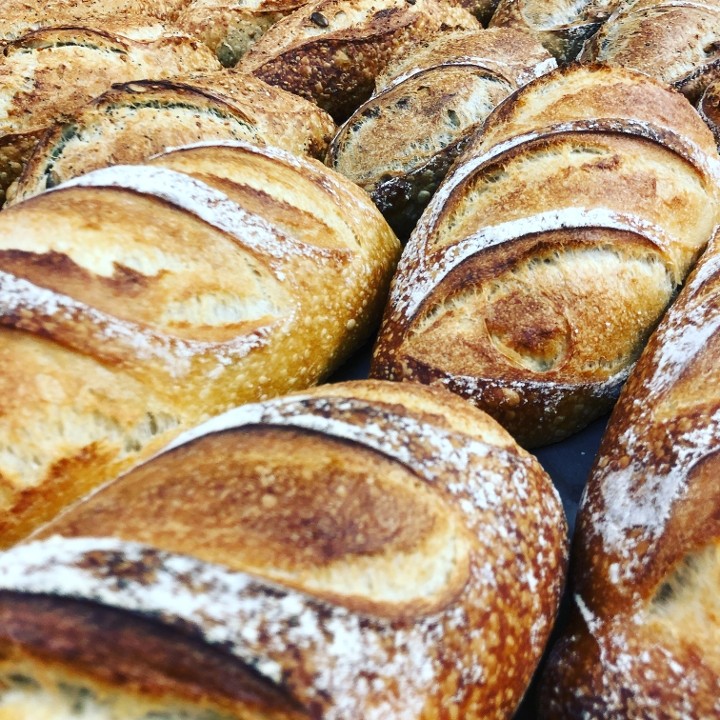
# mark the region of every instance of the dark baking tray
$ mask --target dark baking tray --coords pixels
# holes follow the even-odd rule
[[[597,420],[581,431],[561,442],[555,443],[532,451],[549,474],[559,493],[565,510],[570,533],[573,531],[579,502],[607,422],[607,416]],[[368,378],[371,353],[371,346],[367,346],[357,353],[330,378],[330,382]],[[537,720],[536,682],[529,690],[525,699],[515,716],[514,720]],[[562,607],[556,627],[562,626],[564,615]],[[563,608],[568,606],[566,597]]]

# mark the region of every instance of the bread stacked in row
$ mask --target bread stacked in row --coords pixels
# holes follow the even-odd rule
[[[116,720],[279,718],[509,718],[516,711],[550,634],[564,582],[566,526],[557,494],[536,461],[519,447],[558,440],[606,410],[718,223],[718,157],[712,136],[684,96],[637,72],[592,64],[547,72],[572,54],[512,28],[481,29],[476,17],[490,15],[488,4],[437,0],[321,0],[301,6],[198,1],[159,4],[61,3],[71,36],[27,25],[51,42],[9,41],[35,69],[39,52],[78,52],[78,74],[97,34],[118,57],[128,48],[197,43],[196,66],[106,77],[81,98],[55,92],[62,83],[12,70],[12,91],[43,107],[6,176],[13,202],[0,213],[1,443],[5,545],[36,532],[0,558],[0,712],[11,718],[85,716]],[[375,353],[373,374],[393,380],[321,388],[237,409],[189,430],[220,411],[318,383],[373,334],[401,246],[376,207],[407,233],[450,167],[405,248]],[[341,162],[338,154],[375,126],[375,160],[362,145]],[[566,672],[567,655],[557,670],[557,697],[585,680]],[[392,192],[371,197],[356,185],[365,162],[370,193],[387,182]],[[587,9],[581,24],[598,26],[612,8]],[[302,155],[321,157],[334,134],[326,161],[351,179]],[[108,19],[100,29],[82,25],[90,17]],[[472,404],[495,414],[510,434]],[[704,422],[711,447],[718,431]],[[201,145],[161,152],[200,139]]]

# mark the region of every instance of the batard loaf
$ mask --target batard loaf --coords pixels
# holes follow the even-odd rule
[[[619,68],[576,66],[548,73],[511,96],[489,118],[483,134],[470,144],[433,198],[406,247],[394,283],[373,360],[374,377],[443,384],[492,414],[524,444],[537,445],[561,439],[608,410],[647,338],[717,225],[717,152],[711,134],[684,97],[644,75]]]
[[[279,147],[295,154],[323,155],[336,128],[330,116],[304,99],[263,82],[251,75],[244,75],[228,69],[210,74],[176,78],[163,81],[138,81],[117,85],[47,131],[31,152],[17,181],[7,191],[7,204],[20,201],[79,175],[106,166],[138,163],[169,148],[211,140],[240,140]]]
[[[405,0],[317,0],[299,8],[272,26],[242,59],[238,67],[254,74],[269,83],[300,95],[314,102],[331,114],[338,123],[346,120],[358,106],[371,96],[375,78],[385,67],[393,55],[401,51],[406,44],[458,30],[480,28],[477,21],[467,10],[443,0],[420,0],[410,3]]]
[[[0,212],[0,390],[4,406],[0,422],[0,537],[6,546],[52,516],[67,503],[131,465],[189,425],[235,405],[310,385],[320,380],[365,339],[377,321],[400,245],[372,203],[360,189],[315,161],[296,158],[280,150],[237,144],[181,149],[141,166],[118,166],[87,175]]]
[[[580,60],[613,63],[637,69],[675,87],[688,96],[691,102],[696,102],[708,83],[720,75],[720,3],[715,0],[696,2],[645,0],[622,3],[586,44],[580,56]]]
[[[490,22],[490,27],[513,27],[529,33],[547,48],[561,64],[573,61],[581,50],[586,39],[598,30],[622,0],[499,0]]]
[[[151,40],[135,40],[101,30],[94,30],[78,27],[62,27],[35,31],[4,45],[0,60],[0,203],[4,201],[6,189],[19,174],[28,155],[43,132],[56,121],[73,112],[109,87],[112,83],[152,77],[160,78],[178,74],[219,69],[220,65],[210,51],[197,40],[180,36],[167,36]]]
[[[358,108],[333,138],[326,161],[329,166],[344,174],[366,190],[401,239],[407,239],[427,203],[452,163],[497,104],[519,86],[556,66],[555,62],[541,45],[525,34],[511,29],[481,29],[449,35],[441,35],[439,39],[407,48],[400,58],[394,58],[376,82],[376,93]]]
[[[201,40],[214,51],[222,64],[227,67],[233,67],[255,42],[273,25],[283,17],[305,4],[305,0],[194,0],[182,11],[174,24],[182,31]]]
[[[684,720],[719,717],[720,699],[718,695],[720,615],[717,590],[720,583],[720,494],[717,483],[720,467],[720,245],[716,238],[652,338],[625,386],[612,415],[593,467],[580,510],[574,546],[572,592],[573,617],[554,649],[544,679],[543,716],[549,719],[622,720],[631,716],[648,720]]]
[[[557,608],[564,577],[566,526],[558,496],[540,465],[491,419],[449,393],[416,385],[362,381],[321,387],[309,392],[235,409],[182,436],[167,450],[69,510],[29,541],[0,556],[0,710],[9,720],[23,717],[23,708],[48,708],[48,719],[73,717],[75,699],[82,698],[83,712],[112,720],[162,718],[366,720],[384,718],[405,720],[459,717],[470,720],[510,718],[537,664]]]

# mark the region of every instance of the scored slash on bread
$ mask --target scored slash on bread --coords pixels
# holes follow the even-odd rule
[[[279,705],[291,718],[395,718],[399,720],[445,717],[448,705],[467,720],[505,718],[514,711],[537,664],[557,609],[564,578],[566,527],[558,495],[540,465],[492,420],[449,393],[416,385],[364,381],[335,385],[232,410],[177,439],[168,449],[68,511],[29,542],[0,557],[0,624],[1,672],[17,699],[41,699],[58,692],[56,683],[79,687],[100,703],[154,704],[157,712],[186,703],[190,718],[198,697],[223,718],[274,718]],[[207,657],[217,647],[228,655],[214,687],[197,675],[200,692],[178,673],[168,653],[153,669],[160,681],[153,687],[137,681],[151,661],[140,651],[129,681],[113,671],[124,659],[111,654],[99,664],[89,661],[106,622],[125,629],[121,637],[131,637],[154,620],[153,645],[193,641]],[[65,631],[90,615],[80,601],[94,602],[93,615],[80,634]],[[264,692],[237,699],[249,679]],[[220,684],[228,676],[236,678],[233,698]],[[31,601],[42,612],[34,619],[22,611]],[[24,691],[14,679],[20,674],[30,681]],[[49,624],[54,612],[66,622]]]
[[[717,482],[720,471],[720,245],[716,236],[643,352],[615,406],[593,467],[578,517],[572,565],[573,617],[553,650],[544,681],[543,717],[554,720],[584,717],[588,720],[624,720],[629,717],[670,720],[717,717],[720,711],[717,689],[720,673],[720,657],[716,641],[720,630],[720,608],[717,591],[720,576],[720,495]]]
[[[213,54],[197,40],[177,35],[164,36],[150,40],[135,40],[105,31],[76,27],[63,27],[35,31],[4,45],[0,61],[0,204],[5,198],[5,191],[20,173],[23,164],[32,148],[47,128],[106,90],[115,82],[122,82],[154,76],[158,78],[220,68]]]
[[[360,189],[318,162],[240,143],[183,149],[158,157],[146,166],[115,166],[85,176],[0,212],[0,368],[5,413],[0,420],[0,480],[3,500],[0,537],[8,545],[99,483],[130,466],[188,425],[235,405],[317,383],[366,339],[378,317],[400,245],[374,205]]]
[[[444,35],[423,45],[414,44],[400,56],[395,56],[376,81],[376,90],[372,97],[357,109],[334,137],[325,162],[367,190],[401,240],[407,238],[427,203],[454,160],[499,102],[524,83],[555,67],[556,63],[540,45],[523,33],[508,29],[481,29],[474,31]]]
[[[376,75],[381,72],[392,56],[401,51],[404,46],[458,30],[480,28],[477,20],[466,10],[443,0],[383,0],[377,3],[366,0],[318,0],[301,7],[272,26],[241,60],[238,67],[245,71],[253,73],[270,84],[279,86],[314,102],[332,115],[336,122],[343,122],[371,95]]]
[[[106,166],[138,163],[169,148],[205,141],[242,140],[255,144],[276,146],[297,155],[323,156],[336,127],[328,115],[304,99],[267,84],[251,75],[226,70],[210,74],[159,80],[138,81],[117,85],[46,132],[33,149],[18,180],[7,191],[8,206],[84,173]]]
[[[565,437],[609,409],[643,345],[718,223],[718,155],[711,135],[683,96],[636,72],[600,66],[577,66],[546,74],[506,100],[490,118],[482,133],[465,151],[428,206],[403,254],[374,354],[372,375],[378,377],[446,385],[493,415],[523,444],[539,445]]]

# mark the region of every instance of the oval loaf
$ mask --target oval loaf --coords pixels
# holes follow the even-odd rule
[[[278,150],[239,144],[182,149],[158,158],[145,166],[118,166],[94,172],[0,212],[0,388],[4,400],[0,426],[0,538],[7,545],[59,511],[65,504],[131,465],[187,426],[234,405],[311,385],[325,376],[367,337],[377,321],[400,245],[365,193],[315,160],[296,158]]]
[[[652,720],[681,720],[719,717],[720,701],[717,691],[720,674],[720,606],[717,589],[720,585],[720,388],[720,247],[716,237],[646,348],[617,402],[596,458],[580,511],[574,545],[572,593],[573,617],[554,647],[544,681],[543,717],[549,719],[623,720],[631,716]]]
[[[396,276],[374,356],[372,373],[376,377],[440,384],[453,389],[497,418],[522,444],[537,445],[561,439],[609,409],[646,340],[718,223],[718,156],[711,134],[684,97],[640,73],[602,66],[576,66],[546,74],[507,99],[489,119],[477,141],[469,145],[432,200],[407,245]]]
[[[330,116],[306,100],[265,83],[254,76],[227,70],[207,74],[175,77],[171,80],[149,80],[118,84],[47,131],[31,152],[17,181],[7,191],[7,205],[21,201],[72,178],[99,168],[119,164],[136,164],[167,149],[204,141],[242,140],[255,144],[275,146],[295,155],[323,156],[336,127]]]
[[[219,719],[411,720],[448,718],[449,711],[466,720],[508,719],[521,698],[546,641],[557,608],[564,577],[566,524],[556,491],[539,464],[491,419],[447,392],[410,384],[362,382],[323,386],[309,392],[234,409],[177,439],[169,449],[68,511],[29,542],[0,557],[0,709],[43,705],[59,712],[69,704],[62,687],[113,719],[136,720],[176,710],[173,716],[201,720],[203,709]],[[121,641],[109,645],[106,631]]]

